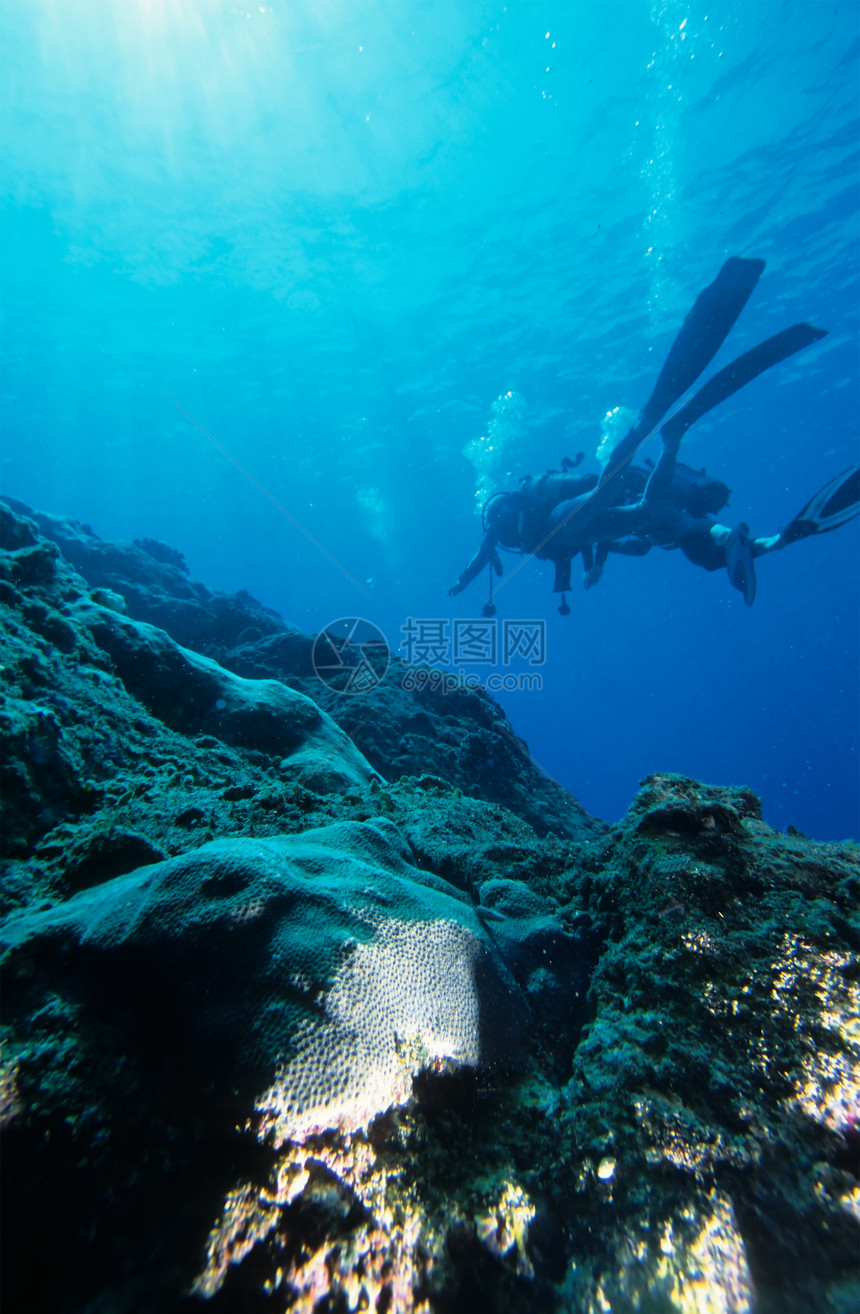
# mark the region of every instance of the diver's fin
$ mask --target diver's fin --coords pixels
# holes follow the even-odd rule
[[[765,266],[764,260],[732,257],[725,262],[714,281],[700,293],[688,314],[670,350],[651,395],[634,426],[615,447],[605,468],[601,482],[605,482],[655,429],[669,410],[697,380],[721,347],[755,287]]]
[[[860,513],[860,466],[854,465],[837,476],[816,493],[798,514],[780,532],[780,547],[813,535],[831,531],[847,523]]]
[[[649,429],[655,427],[659,420],[696,380],[710,363],[730,332],[756,285],[765,267],[764,260],[732,257],[722,267],[713,283],[701,292],[687,316],[671,348],[650,398],[643,410],[639,423]]]
[[[726,565],[730,580],[733,586],[742,592],[747,606],[752,606],[756,595],[756,581],[752,545],[749,535],[749,526],[743,523],[734,528],[725,544]]]
[[[759,344],[724,367],[701,388],[688,403],[663,425],[661,432],[667,442],[678,442],[691,425],[707,412],[732,395],[763,372],[824,337],[828,331],[801,322],[788,328]]]

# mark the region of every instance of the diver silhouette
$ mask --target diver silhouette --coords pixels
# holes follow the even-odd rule
[[[484,537],[477,552],[448,593],[456,596],[488,565],[490,569],[490,596],[484,614],[494,614],[491,577],[503,574],[498,547],[555,563],[554,591],[563,594],[559,612],[567,615],[572,560],[582,555],[586,589],[599,582],[608,553],[642,556],[654,547],[679,548],[690,561],[708,570],[726,568],[731,582],[751,606],[756,593],[755,559],[806,537],[835,529],[860,513],[860,467],[854,465],[827,483],[784,528],[771,537],[752,538],[746,523],[730,528],[715,518],[727,503],[730,491],[724,483],[677,461],[681,440],[693,423],[768,369],[824,337],[827,331],[805,323],[795,324],[752,348],[721,369],[689,398],[688,394],[726,339],[761,276],[765,261],[731,257],[696,300],[674,341],[652,393],[635,423],[612,448],[600,474],[570,475],[574,462],[563,460],[562,470],[523,480],[518,491],[497,493],[484,505]],[[663,441],[660,457],[650,470],[630,464],[638,449],[659,430]]]

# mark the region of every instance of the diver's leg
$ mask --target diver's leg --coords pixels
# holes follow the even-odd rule
[[[637,537],[647,532],[644,522],[643,501],[628,505],[607,507],[589,524],[590,541],[595,542]]]
[[[671,483],[681,439],[691,425],[699,418],[760,374],[805,347],[824,337],[827,332],[804,323],[792,326],[755,347],[725,367],[704,385],[688,404],[664,425],[661,431],[664,444],[661,456],[651,475],[645,494],[645,501],[655,501],[666,494]]]
[[[688,314],[669,352],[654,388],[635,425],[614,448],[600,482],[605,483],[634,453],[641,444],[657,427],[670,409],[696,381],[719,350],[744,307],[764,269],[764,260],[732,257],[724,264],[714,281],[700,293]]]
[[[664,438],[670,437],[679,442],[684,433],[702,416],[738,391],[765,371],[826,336],[827,331],[805,323],[798,323],[784,330],[756,346],[725,366],[702,387],[683,408],[678,411],[660,428]]]
[[[830,481],[811,498],[797,515],[771,540],[762,540],[761,552],[780,549],[804,538],[831,531],[851,521],[860,513],[860,467],[855,464]]]
[[[663,446],[660,456],[650,475],[643,496],[643,502],[653,504],[666,497],[668,493],[674,476],[680,439],[668,439],[664,437]]]
[[[753,557],[757,558],[775,550],[779,550],[787,545],[780,534],[770,536],[757,538],[753,539],[751,545]]]
[[[679,540],[678,545],[687,559],[698,566],[711,572],[724,569],[726,564],[725,545],[731,533],[729,527],[713,524],[709,530],[697,530],[683,536]]]
[[[860,515],[860,466],[852,466],[830,481],[811,498],[797,515],[775,535],[752,540],[753,557],[758,557],[814,535],[830,532]]]

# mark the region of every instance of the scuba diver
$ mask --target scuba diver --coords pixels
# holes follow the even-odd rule
[[[674,479],[669,494],[693,499],[678,502],[675,516],[676,532],[662,539],[639,534],[628,538],[601,540],[596,546],[592,564],[587,566],[584,582],[586,590],[598,582],[609,552],[641,556],[656,546],[681,549],[687,559],[711,572],[725,568],[734,587],[741,591],[748,607],[754,602],[756,594],[755,559],[813,535],[828,532],[848,522],[860,513],[860,466],[852,466],[830,481],[807,502],[801,511],[774,536],[751,538],[748,524],[742,523],[733,529],[720,523],[710,515],[699,518],[700,510],[717,511],[727,504],[729,491],[723,483],[679,463],[677,469],[680,479]]]
[[[726,566],[731,581],[750,606],[755,596],[754,558],[810,535],[834,529],[860,513],[860,471],[854,466],[826,485],[781,532],[769,539],[751,539],[746,525],[733,530],[715,521],[715,513],[728,503],[727,485],[697,473],[676,460],[682,437],[695,421],[765,371],[825,336],[826,331],[801,322],[771,337],[722,368],[688,400],[687,393],[722,346],[762,274],[764,261],[731,257],[696,300],[672,346],[651,395],[636,422],[612,448],[600,474],[575,477],[568,472],[575,463],[565,460],[561,472],[551,471],[537,480],[525,479],[518,492],[497,494],[484,505],[484,538],[479,549],[448,593],[457,595],[489,564],[490,597],[483,614],[493,615],[492,575],[502,573],[497,546],[553,561],[555,568],[554,592],[562,592],[561,614],[570,613],[566,600],[573,557],[583,555],[586,588],[598,582],[609,551],[642,556],[654,546],[679,547],[691,561],[711,571]],[[659,430],[664,441],[660,458],[649,472],[630,464],[635,452]]]

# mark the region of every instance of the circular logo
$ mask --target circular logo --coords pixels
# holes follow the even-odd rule
[[[377,626],[361,617],[346,617],[330,623],[315,638],[312,653],[312,663],[316,674],[321,681],[338,693],[354,694],[367,692],[377,686],[385,677],[391,660],[391,654],[384,636]]]

